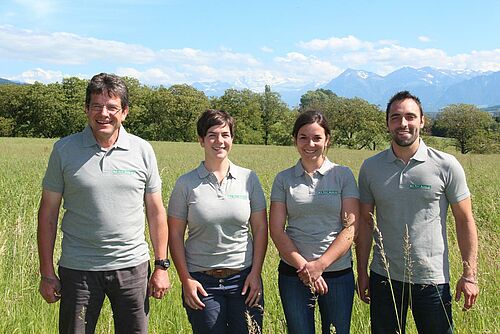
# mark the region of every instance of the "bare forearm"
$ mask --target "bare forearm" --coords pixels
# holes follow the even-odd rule
[[[169,246],[172,259],[175,265],[176,270],[178,274],[180,281],[184,284],[187,279],[191,277],[188,270],[187,265],[185,254],[184,238],[184,234],[180,235],[171,231],[169,238]]]
[[[470,197],[451,205],[452,211],[455,219],[458,245],[461,253],[463,264],[463,277],[472,278],[475,280],[477,273],[478,236],[475,221],[472,212],[472,205]]]
[[[153,217],[148,218],[149,224],[150,237],[154,253],[155,259],[163,259],[167,258],[168,240],[168,228],[166,222],[166,218],[164,212],[162,214],[160,213]]]
[[[252,269],[261,272],[262,270],[264,260],[267,249],[268,241],[267,230],[266,226],[262,231],[253,232],[253,252]]]
[[[351,225],[352,226],[347,227],[342,230],[323,255],[317,260],[323,264],[323,270],[339,259],[348,252],[353,242],[355,231],[355,227]]]
[[[301,268],[307,261],[299,252],[292,240],[288,237],[284,231],[279,232],[271,232],[271,236],[280,254],[285,260],[289,264],[296,268]]]
[[[57,222],[42,219],[38,225],[38,233],[37,237],[40,266],[39,270],[42,276],[51,277],[55,275],[53,260],[54,248],[56,236],[57,226]]]
[[[462,258],[463,266],[463,276],[470,278],[476,279],[477,275],[477,264],[478,244],[477,229],[474,221],[467,221],[469,222],[457,223],[457,239]]]
[[[371,230],[367,226],[359,228],[357,237],[355,242],[356,246],[355,248],[356,252],[357,270],[362,273],[366,273],[367,271],[369,256],[371,250],[372,244],[372,234]]]
[[[53,260],[54,252],[54,247],[56,238],[59,213],[59,209],[61,201],[62,194],[43,190],[38,213],[37,242],[39,256],[40,272],[42,276],[50,277],[54,277],[55,275]]]

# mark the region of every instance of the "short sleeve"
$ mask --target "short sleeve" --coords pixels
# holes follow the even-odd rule
[[[183,220],[187,222],[188,210],[188,191],[187,187],[184,183],[182,177],[177,180],[173,190],[170,197],[167,211],[169,216],[175,217]]]
[[[271,202],[281,202],[285,203],[286,201],[286,194],[284,184],[284,180],[283,173],[279,173],[275,178],[272,186],[271,195]]]
[[[158,168],[157,161],[154,151],[151,145],[148,143],[146,153],[148,156],[148,164],[147,168],[148,172],[148,176],[146,185],[145,189],[146,193],[152,193],[161,192],[162,183]]]
[[[349,198],[359,198],[359,193],[355,178],[352,172],[349,168],[345,167],[343,168],[342,193],[342,199]]]
[[[364,203],[368,203],[370,204],[374,203],[374,199],[370,189],[370,186],[367,173],[368,172],[368,168],[366,162],[365,160],[360,168],[358,180],[359,184],[359,188],[360,202]]]
[[[42,184],[42,188],[53,192],[62,193],[64,192],[64,181],[62,165],[60,153],[57,147],[57,143],[53,145],[53,149],[49,158],[48,166],[45,175],[43,179]]]
[[[250,178],[252,187],[250,195],[250,200],[251,212],[258,212],[266,209],[266,201],[264,193],[262,187],[258,178],[256,174],[252,171],[250,174]]]
[[[459,202],[471,196],[469,189],[467,185],[465,173],[462,167],[458,161],[455,157],[452,157],[448,160],[450,164],[448,176],[448,181],[446,185],[445,192],[447,198],[450,204],[454,204]]]

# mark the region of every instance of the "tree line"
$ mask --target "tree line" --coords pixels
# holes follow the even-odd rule
[[[359,98],[346,98],[338,96],[330,90],[320,89],[309,91],[303,95],[297,108],[289,108],[277,92],[273,92],[269,86],[265,86],[264,92],[259,93],[246,89],[228,89],[221,97],[207,97],[205,93],[187,85],[158,86],[154,87],[143,85],[136,78],[124,77],[129,89],[130,112],[124,123],[128,131],[148,140],[163,141],[196,141],[196,121],[200,114],[208,108],[221,109],[230,112],[236,120],[235,143],[273,145],[292,145],[291,132],[296,115],[300,112],[311,109],[319,110],[325,114],[331,123],[333,144],[353,149],[379,149],[386,146],[389,140],[385,124],[385,114],[380,107]],[[0,85],[0,136],[57,138],[81,131],[87,122],[84,112],[85,91],[88,81],[71,76],[56,83],[47,84],[37,83],[30,85]],[[446,106],[435,120],[428,119],[423,134],[453,138],[456,147],[464,154],[470,152],[483,153],[500,152],[499,120],[472,105],[457,104]]]

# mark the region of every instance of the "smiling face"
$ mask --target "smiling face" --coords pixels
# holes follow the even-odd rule
[[[299,130],[295,139],[295,144],[303,162],[311,162],[320,165],[324,162],[324,155],[329,143],[330,137],[326,135],[325,130],[322,126],[315,122],[314,123],[302,125]]]
[[[119,130],[122,123],[125,119],[128,113],[128,107],[122,108],[120,98],[109,96],[109,92],[105,90],[100,94],[91,94],[90,103],[86,107],[85,111],[88,119],[88,123],[91,128],[96,140],[102,147],[106,148],[112,146],[117,139],[119,134]]]
[[[205,136],[206,137],[199,137],[199,141],[201,145],[205,151],[205,160],[210,161],[214,161],[218,160],[221,161],[228,158],[228,154],[232,146],[233,138],[231,135],[230,127],[226,124],[220,125],[215,125],[209,128]]]
[[[392,104],[388,114],[387,127],[392,139],[393,145],[396,145],[400,147],[409,147],[418,146],[419,142],[418,141],[420,131],[424,126],[424,117],[421,113],[418,105],[413,99],[405,99],[400,101],[396,101]]]

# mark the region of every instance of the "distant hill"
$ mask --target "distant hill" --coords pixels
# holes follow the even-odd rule
[[[271,86],[272,90],[279,93],[284,101],[291,107],[299,105],[301,96],[309,90],[314,90],[320,88],[328,89],[340,96],[349,98],[358,97],[362,98],[384,110],[387,103],[391,96],[400,90],[408,90],[420,98],[425,112],[430,115],[437,113],[444,107],[450,104],[463,103],[476,105],[498,115],[498,108],[491,111],[488,108],[500,105],[500,71],[494,72],[485,72],[466,70],[446,70],[429,67],[416,68],[404,67],[383,76],[364,70],[348,69],[325,85],[320,85],[312,83],[302,86],[294,86],[289,83]],[[240,90],[251,87],[248,81],[242,79],[232,83],[219,81],[209,82],[196,82],[191,85],[195,88],[203,92],[208,96],[221,97],[226,90],[232,88]],[[21,83],[0,78],[0,84],[25,84]],[[259,92],[263,92],[263,87]]]
[[[427,67],[417,69],[409,67],[404,67],[385,76],[381,76],[365,71],[348,69],[327,84],[323,88],[331,90],[338,95],[351,98],[359,97],[384,108],[387,102],[394,93],[401,90],[408,90],[421,99],[424,109],[429,112],[436,112],[445,106],[454,103],[464,103],[473,104],[483,107],[500,104],[500,72],[459,71],[443,70]]]
[[[474,104],[480,107],[489,107],[495,105],[500,105],[500,72],[485,72],[466,70],[446,70],[429,67],[416,68],[404,67],[383,76],[364,70],[348,69],[325,85],[310,84],[296,87],[289,84],[271,86],[272,90],[280,93],[283,100],[290,106],[298,106],[300,102],[300,97],[309,90],[320,88],[329,89],[339,96],[351,98],[359,97],[380,106],[383,110],[392,95],[401,90],[409,90],[420,98],[426,112],[435,113],[445,106],[454,103],[463,103]],[[224,94],[225,89],[232,88],[241,89],[249,86],[243,81],[232,83],[215,81],[208,83],[194,83],[194,87],[205,92],[209,96],[220,96]]]
[[[7,80],[9,79],[0,78],[0,84],[13,84],[20,85],[25,84],[20,82],[15,81]]]

